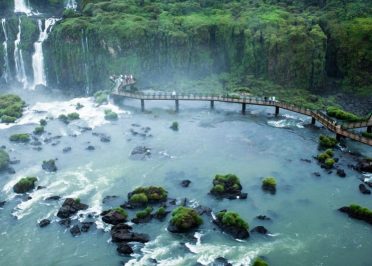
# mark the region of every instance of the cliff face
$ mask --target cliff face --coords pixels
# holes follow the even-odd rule
[[[324,89],[329,80],[336,80],[341,87],[357,90],[362,93],[372,94],[371,77],[367,73],[372,71],[372,18],[370,17],[372,5],[370,1],[355,0],[341,3],[335,0],[292,1],[272,0],[233,1],[213,0],[194,1],[134,0],[83,0],[78,2],[78,11],[65,10],[63,14],[64,19],[58,22],[43,45],[47,80],[49,86],[54,86],[80,93],[84,93],[107,88],[110,74],[133,73],[145,85],[157,84],[181,78],[203,78],[211,74],[232,73],[243,81],[245,77],[262,78],[287,87],[302,88],[312,91],[319,91]],[[40,10],[56,14],[61,11],[61,1],[55,0],[29,1]],[[28,39],[30,43],[25,43],[25,50],[32,52],[32,42],[35,38],[31,21],[28,26]]]

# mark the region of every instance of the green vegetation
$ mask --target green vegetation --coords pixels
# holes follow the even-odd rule
[[[332,168],[335,163],[335,160],[332,158],[327,158],[324,163],[325,166],[327,166],[325,167],[329,169]]]
[[[211,189],[211,193],[215,195],[221,195],[225,193],[238,194],[239,194],[242,188],[239,178],[235,175],[231,174],[226,174],[228,175],[216,175],[213,181],[213,188]]]
[[[7,95],[1,95],[0,98],[0,121],[3,123],[14,123],[16,119],[21,117],[22,116],[23,108],[25,104],[20,97],[16,95],[9,94]]]
[[[143,219],[149,216],[153,210],[153,208],[152,207],[148,207],[144,209],[145,210],[139,211],[136,213],[136,218],[141,219]]]
[[[275,189],[277,184],[276,179],[273,177],[266,177],[262,182],[262,186],[265,187],[270,187]]]
[[[37,135],[42,135],[40,134],[44,133],[44,126],[38,126],[34,129],[33,133]]]
[[[176,209],[172,212],[172,217],[170,221],[171,224],[175,226],[180,230],[186,230],[197,227],[203,223],[203,221],[199,214],[193,209],[192,208],[184,207],[181,206]]]
[[[30,135],[26,133],[22,133],[18,134],[15,134],[11,135],[9,139],[10,141],[15,142],[26,143],[30,141]]]
[[[331,106],[327,108],[327,115],[338,119],[350,122],[356,122],[365,120],[365,118],[362,118],[356,115],[349,112],[347,112],[338,107],[332,106]]]
[[[161,207],[156,211],[155,215],[160,216],[160,217],[165,215],[166,213],[166,209],[164,207]]]
[[[105,115],[105,119],[111,121],[117,120],[118,118],[118,114],[114,112],[110,109],[105,109],[107,110],[104,110]]]
[[[130,198],[129,200],[132,204],[133,203],[143,204],[143,205],[148,203],[148,199],[145,193],[135,193],[137,194],[133,194]]]
[[[227,211],[219,211],[221,212],[217,213],[217,219],[225,225],[230,226],[241,228],[247,230],[249,229],[249,227],[248,223],[241,218],[238,213]]]
[[[364,132],[362,132],[362,136],[368,138],[372,139],[372,133]]]
[[[359,205],[355,204],[351,204],[349,207],[351,211],[355,214],[366,217],[370,217],[368,218],[372,219],[372,211],[367,208],[363,207],[362,207]]]
[[[168,192],[161,187],[150,186],[148,187],[140,187],[136,189],[129,194],[130,196],[130,202],[143,203],[143,204],[148,202],[151,203],[155,203],[165,201],[167,198]]]
[[[6,169],[8,166],[10,158],[9,157],[8,153],[2,148],[0,148],[0,171]]]
[[[171,126],[170,127],[172,130],[177,131],[178,131],[179,127],[179,126],[178,122],[173,122]]]
[[[68,115],[63,114],[59,115],[58,119],[66,124],[70,123],[71,121],[80,119],[80,115],[78,113],[74,112],[73,113],[69,113]]]
[[[320,135],[319,140],[319,145],[324,148],[332,148],[336,146],[337,142],[336,138],[330,137],[331,136]]]
[[[47,125],[47,121],[45,119],[41,119],[39,122],[41,126],[45,127]]]
[[[75,201],[75,203],[80,204],[81,203],[81,199],[80,198],[76,198]]]
[[[269,265],[266,261],[261,258],[258,257],[255,261],[254,260],[253,266],[269,266]]]
[[[25,193],[35,188],[35,183],[37,180],[37,178],[35,177],[26,177],[24,178],[23,178],[14,185],[13,189],[15,193]]]
[[[118,213],[124,217],[126,219],[128,216],[127,212],[122,208],[120,207],[118,207],[111,210],[114,211]]]
[[[108,90],[105,90],[101,91],[97,91],[94,95],[95,102],[99,105],[106,104],[108,103],[108,99],[110,92]]]

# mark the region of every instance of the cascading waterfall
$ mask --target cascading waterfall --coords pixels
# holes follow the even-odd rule
[[[76,0],[68,0],[65,7],[67,9],[71,9],[75,10],[77,9],[77,5]]]
[[[38,40],[34,43],[34,47],[35,51],[32,57],[32,64],[34,76],[34,87],[37,85],[41,84],[45,86],[46,86],[46,79],[44,65],[44,59],[43,50],[42,46],[44,41],[48,38],[48,34],[53,26],[56,22],[57,20],[54,18],[50,18],[45,20],[44,30],[43,28],[43,24],[41,19],[38,20],[39,32],[40,32]]]
[[[17,13],[26,13],[27,15],[31,15],[32,13],[31,9],[30,9],[28,4],[26,4],[26,0],[14,0],[14,12]]]
[[[1,21],[5,40],[4,40],[3,44],[4,54],[4,66],[5,70],[4,75],[5,82],[8,83],[8,82],[11,77],[9,66],[8,49],[8,37],[6,29],[6,20],[4,17]]]
[[[16,73],[16,77],[19,82],[23,84],[23,87],[26,87],[28,82],[27,79],[23,57],[22,51],[19,47],[21,40],[21,18],[18,18],[19,22],[18,27],[18,31],[14,45],[15,45],[14,54],[15,67]]]
[[[89,95],[90,90],[89,77],[88,66],[87,62],[88,56],[88,38],[85,34],[83,29],[82,32],[82,40],[81,38],[83,52],[84,68],[85,73],[86,85],[85,92],[86,90],[86,95]]]

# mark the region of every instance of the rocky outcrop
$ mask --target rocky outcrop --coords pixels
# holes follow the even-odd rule
[[[359,191],[363,194],[371,194],[371,192],[364,184],[360,184],[359,187]]]
[[[361,172],[367,172],[372,173],[372,160],[368,159],[363,159],[359,161],[355,167],[355,169]]]
[[[263,226],[257,226],[255,227],[249,232],[253,233],[257,233],[265,235],[269,233],[269,231]]]
[[[39,227],[43,228],[44,227],[48,226],[51,222],[49,219],[44,219],[39,222]]]
[[[109,224],[116,225],[122,223],[123,223],[126,221],[126,217],[119,213],[119,212],[112,210],[111,211],[107,211],[102,213],[101,215],[103,215],[102,217],[102,221]]]
[[[149,158],[150,158],[151,154],[151,149],[144,146],[138,146],[134,148],[131,153],[130,158],[134,160],[145,160]]]
[[[48,172],[56,172],[58,170],[56,165],[55,160],[51,159],[52,160],[44,161],[43,161],[42,165],[42,169]]]
[[[62,205],[57,214],[58,217],[62,219],[66,219],[75,214],[79,211],[88,209],[88,205],[81,203],[80,202],[76,200],[71,198],[67,198]]]
[[[349,207],[345,206],[340,208],[339,211],[344,213],[348,214],[348,216],[355,219],[362,220],[372,225],[372,212],[369,210],[360,206],[356,205],[350,205]]]
[[[125,224],[119,224],[114,226],[113,226],[111,230],[112,241],[115,243],[128,242],[136,242],[145,243],[149,241],[150,239],[148,235],[146,234],[142,234],[129,231],[133,228]]]
[[[35,184],[37,180],[37,178],[35,177],[25,177],[27,178],[23,178],[19,181],[13,186],[13,191],[16,193],[25,193],[30,191],[34,189],[35,188]]]
[[[122,255],[129,255],[133,253],[133,249],[126,243],[120,243],[117,248],[117,252]]]

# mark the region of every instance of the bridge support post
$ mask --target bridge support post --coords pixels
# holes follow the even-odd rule
[[[275,106],[275,116],[278,116],[279,114],[279,107],[277,106]]]
[[[144,112],[145,110],[145,103],[144,99],[141,99],[141,111]]]
[[[212,99],[210,102],[210,109],[214,109],[214,101]]]
[[[372,133],[372,126],[368,126],[367,129],[367,133]]]
[[[246,112],[246,103],[242,103],[242,114],[245,114]]]
[[[317,120],[313,117],[312,116],[311,123],[313,125],[315,125],[316,121]]]
[[[179,112],[179,100],[175,100],[175,108],[176,112]]]
[[[336,140],[339,141],[341,140],[341,135],[340,134],[336,134]]]

